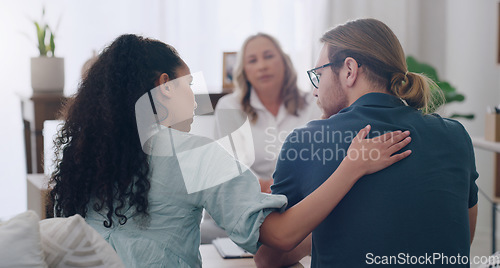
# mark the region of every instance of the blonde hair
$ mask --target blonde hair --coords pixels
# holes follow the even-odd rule
[[[342,65],[346,57],[352,57],[360,64],[365,67],[367,79],[376,84],[384,87],[392,94],[402,99],[410,106],[416,109],[420,109],[425,113],[430,113],[437,107],[431,107],[435,103],[434,98],[438,101],[443,101],[442,92],[436,89],[436,94],[431,93],[431,88],[439,89],[437,85],[429,78],[423,74],[408,72],[405,55],[400,43],[396,36],[389,27],[382,22],[375,19],[358,19],[336,27],[326,32],[320,40],[328,45],[328,53],[329,61],[332,62],[332,69],[336,74]]]
[[[273,37],[264,33],[258,33],[248,37],[244,42],[238,54],[233,74],[236,90],[240,91],[241,95],[240,101],[244,112],[249,116],[251,122],[255,123],[258,118],[256,111],[250,104],[251,85],[246,76],[244,69],[244,52],[246,47],[250,41],[258,37],[263,37],[269,39],[274,44],[283,60],[285,69],[283,86],[280,90],[280,97],[284,104],[288,113],[298,116],[298,111],[305,106],[305,97],[301,96],[297,83],[297,75],[290,58],[282,49],[278,41]]]

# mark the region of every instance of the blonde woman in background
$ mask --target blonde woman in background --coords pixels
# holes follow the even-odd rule
[[[270,187],[273,183],[272,176],[283,141],[294,128],[301,126],[312,120],[320,118],[321,113],[315,102],[312,94],[300,91],[297,85],[297,75],[289,56],[285,54],[278,41],[268,34],[260,33],[249,37],[245,40],[239,53],[234,73],[234,80],[236,88],[235,92],[227,95],[220,99],[215,110],[216,118],[224,110],[242,110],[249,118],[251,129],[251,136],[253,140],[255,159],[253,163],[248,163],[253,172],[258,176],[262,192],[270,193]],[[220,136],[220,130],[226,122],[217,119],[217,128],[216,133]],[[240,156],[245,163],[245,156]],[[244,137],[249,139],[250,135]]]

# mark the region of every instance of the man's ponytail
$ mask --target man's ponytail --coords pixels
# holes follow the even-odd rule
[[[433,111],[435,107],[432,107],[434,103],[432,99],[434,97],[431,91],[431,88],[438,88],[438,86],[429,78],[423,74],[420,74],[411,72],[401,73],[403,72],[393,73],[390,83],[390,91],[396,96],[404,100],[410,106],[416,109],[421,109],[424,113],[428,113]]]

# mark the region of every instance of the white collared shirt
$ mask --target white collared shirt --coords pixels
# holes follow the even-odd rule
[[[250,104],[255,110],[258,117],[256,123],[251,125],[251,131],[253,142],[254,152],[245,152],[249,154],[254,154],[254,157],[249,157],[241,156],[240,160],[252,168],[251,169],[260,179],[270,179],[275,169],[277,160],[283,143],[288,135],[294,128],[302,126],[311,120],[320,119],[321,115],[321,111],[315,102],[314,96],[310,93],[301,92],[301,94],[305,94],[306,104],[303,109],[299,110],[298,116],[293,115],[288,113],[283,102],[279,108],[278,114],[275,116],[265,108],[257,95],[252,92],[250,96]],[[219,100],[215,110],[216,116],[219,111],[233,109],[242,111],[239,92],[234,92],[223,97]],[[217,137],[221,137],[220,130],[221,123],[216,118],[216,128],[215,132]],[[248,163],[245,159],[254,159],[253,163]]]

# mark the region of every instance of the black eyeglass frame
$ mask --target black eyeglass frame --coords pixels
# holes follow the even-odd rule
[[[335,63],[331,62],[326,64],[312,69],[307,71],[307,73],[312,84],[316,89],[318,89],[319,83],[319,79],[320,75],[318,75],[315,71],[332,65],[333,64]],[[318,82],[318,85],[316,85],[312,78],[311,74],[313,74]],[[358,68],[361,67],[361,63],[358,62]]]
[[[312,69],[307,71],[307,73],[311,82],[313,86],[317,89],[319,85],[319,76],[315,71],[329,66],[333,64],[333,62],[331,62],[326,64]],[[314,84],[316,83],[314,82],[311,74],[313,74],[318,82],[318,85]]]

